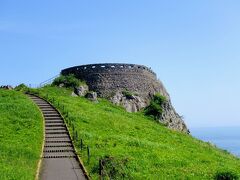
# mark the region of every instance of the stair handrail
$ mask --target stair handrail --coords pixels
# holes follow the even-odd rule
[[[59,77],[60,74],[56,75],[55,76],[48,79],[40,83],[39,86],[40,88],[47,84],[53,83],[52,82],[55,78]]]

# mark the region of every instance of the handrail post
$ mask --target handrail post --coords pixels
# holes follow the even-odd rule
[[[88,160],[88,165],[90,161],[90,148],[91,147],[87,146],[87,150]]]

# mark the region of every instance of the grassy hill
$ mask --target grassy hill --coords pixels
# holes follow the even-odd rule
[[[221,173],[226,174],[234,174],[240,177],[240,160],[227,152],[217,148],[210,144],[203,142],[185,134],[168,129],[150,118],[145,117],[141,112],[137,113],[128,113],[123,108],[115,106],[103,99],[99,99],[99,103],[92,102],[84,98],[71,96],[71,91],[66,89],[53,87],[46,87],[39,90],[41,96],[44,96],[52,101],[52,102],[65,116],[72,133],[79,138],[75,142],[77,148],[86,168],[93,179],[98,179],[99,159],[103,159],[105,165],[103,173],[105,177],[110,176],[116,179],[120,179],[124,178],[129,179],[213,179],[216,175]],[[88,158],[87,151],[88,146],[90,150],[90,158]],[[80,139],[82,139],[84,146],[81,151],[81,143]]]
[[[4,90],[0,90],[0,180],[19,179],[34,179],[37,168],[37,164],[41,153],[41,149],[43,137],[43,131],[42,118],[41,114],[35,104],[23,94],[19,92]]]

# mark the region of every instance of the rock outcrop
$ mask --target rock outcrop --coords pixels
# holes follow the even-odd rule
[[[148,102],[149,101],[144,100],[143,98],[136,95],[127,96],[122,93],[123,92],[117,91],[115,95],[112,97],[110,97],[110,101],[114,104],[123,106],[126,110],[126,111],[131,112],[136,112],[141,110],[142,109],[147,106]]]
[[[110,101],[114,104],[122,106],[129,112],[135,112],[139,111],[148,106],[151,99],[151,97],[145,98],[136,95],[128,96],[124,95],[124,93],[117,91],[115,95],[111,97],[110,96]],[[163,104],[163,112],[161,116],[158,120],[161,124],[162,123],[168,127],[168,128],[180,131],[187,133],[189,133],[189,131],[185,123],[182,119],[182,118],[175,110],[171,103],[169,96],[168,97],[167,101]]]
[[[98,102],[97,97],[97,93],[95,92],[87,92],[87,94],[85,96],[86,98],[92,101],[97,102]]]
[[[89,90],[88,86],[86,85],[82,85],[78,87],[74,87],[74,93],[79,96],[85,96]]]
[[[159,120],[159,122],[160,122],[164,124],[171,129],[178,130],[186,133],[190,133],[190,132],[187,127],[184,121],[183,121],[181,116],[177,113],[172,105],[170,100],[168,100],[168,101],[164,103],[162,109],[163,107],[163,112]]]
[[[0,89],[13,90],[13,87],[10,85],[2,85],[1,87],[0,85]]]

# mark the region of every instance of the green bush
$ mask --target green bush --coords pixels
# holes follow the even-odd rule
[[[62,86],[69,88],[73,88],[78,86],[84,83],[78,79],[72,74],[71,74],[66,76],[62,75],[61,75],[55,79],[54,80],[52,84],[52,85],[57,86],[61,85],[62,84],[64,85]]]
[[[153,100],[154,102],[162,106],[166,101],[166,97],[158,93],[154,95]]]
[[[14,88],[14,90],[24,92],[28,91],[29,88],[24,84],[22,84],[24,83],[20,84]]]
[[[156,119],[159,119],[161,116],[163,112],[163,106],[166,101],[166,97],[163,96],[159,94],[156,94],[151,101],[149,106],[146,107],[144,111],[145,115],[152,116]]]
[[[135,94],[127,90],[123,90],[122,93],[127,99],[133,99],[133,96]]]
[[[236,174],[232,172],[227,171],[225,172],[219,172],[215,175],[215,179],[218,180],[238,180],[239,179],[237,175]]]

